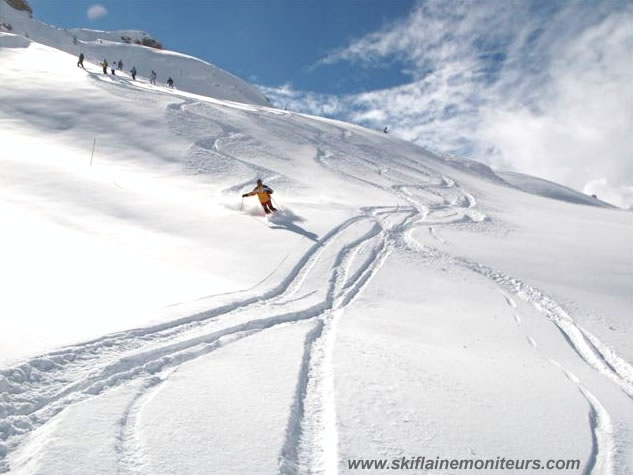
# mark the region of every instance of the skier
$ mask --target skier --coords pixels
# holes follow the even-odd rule
[[[273,207],[271,196],[273,193],[272,189],[266,185],[264,185],[261,179],[258,179],[256,187],[250,192],[242,195],[242,198],[257,195],[262,206],[266,214],[269,214],[274,211],[277,211],[277,209]]]
[[[105,58],[101,64],[101,65],[103,69],[103,74],[107,74],[108,63],[106,59]]]
[[[114,75],[115,75],[116,66],[116,62],[113,61],[110,66],[111,70],[111,74]]]
[[[137,72],[136,68],[135,67],[134,65],[133,67],[130,72],[131,72],[132,78],[134,80],[135,80]]]
[[[83,62],[84,62],[84,54],[82,53],[80,53],[77,65],[77,67],[80,67],[85,69]]]
[[[156,85],[156,81],[157,75],[155,71],[153,70],[151,71],[150,82],[151,84]]]
[[[123,63],[121,59],[120,59],[118,63],[118,69],[121,71],[123,71]]]
[[[173,89],[173,80],[170,76],[167,81],[167,83],[169,87],[169,88]]]
[[[386,127],[383,129],[383,133],[387,134],[388,132],[388,127]]]

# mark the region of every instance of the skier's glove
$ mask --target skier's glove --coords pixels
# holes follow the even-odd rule
[[[242,198],[247,197],[247,194],[242,194]]]

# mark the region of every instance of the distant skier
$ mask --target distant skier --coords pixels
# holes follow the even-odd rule
[[[121,59],[118,62],[118,69],[121,71],[123,71],[123,63]]]
[[[101,65],[103,69],[103,74],[107,74],[108,63],[106,59],[105,58],[101,64]]]
[[[261,179],[258,179],[256,187],[250,192],[242,195],[242,198],[257,195],[262,206],[266,214],[269,214],[274,211],[277,211],[277,209],[273,207],[271,196],[273,193],[272,189],[266,185],[264,185]]]
[[[77,65],[77,67],[81,67],[81,68],[85,69],[83,62],[84,62],[84,54],[82,53],[80,53]]]
[[[383,133],[388,134],[388,127],[386,127],[383,129]]]
[[[170,76],[167,81],[167,83],[169,87],[169,88],[173,89],[173,86],[174,82],[172,78]]]
[[[135,80],[137,72],[136,68],[135,67],[134,65],[130,72],[132,76],[132,79]]]
[[[156,73],[153,69],[151,72],[150,81],[151,84],[156,85],[157,74]]]
[[[116,67],[116,62],[114,61],[110,64],[111,74],[114,75],[115,75]]]

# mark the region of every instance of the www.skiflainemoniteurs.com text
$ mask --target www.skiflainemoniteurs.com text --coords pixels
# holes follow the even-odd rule
[[[347,459],[347,470],[472,470],[492,471],[515,470],[554,470],[561,471],[572,470],[577,471],[582,467],[579,459],[512,459],[501,457],[483,459],[479,458],[451,459],[437,457],[433,458],[422,456],[415,457],[404,457],[389,459]]]

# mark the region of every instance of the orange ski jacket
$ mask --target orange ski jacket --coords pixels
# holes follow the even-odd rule
[[[274,191],[266,185],[262,184],[257,186],[250,192],[245,196],[252,196],[257,195],[259,199],[260,203],[266,203],[272,200],[270,196]]]

